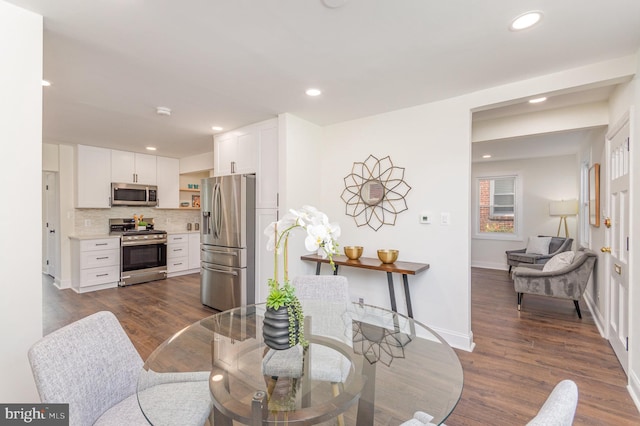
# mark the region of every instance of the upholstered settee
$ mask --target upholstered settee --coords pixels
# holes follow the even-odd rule
[[[521,310],[523,294],[533,294],[573,300],[579,318],[581,318],[579,300],[584,292],[598,257],[597,253],[591,250],[581,248],[575,254],[570,262],[565,265],[560,264],[558,269],[545,270],[545,265],[532,265],[516,267],[513,271],[512,276],[518,301],[518,310]]]
[[[506,251],[507,263],[509,266],[509,273],[511,273],[513,266],[518,266],[522,263],[531,265],[532,264],[544,264],[555,255],[572,249],[573,238],[555,237],[548,237],[551,238],[548,248],[548,253],[535,253],[527,252],[527,248]]]

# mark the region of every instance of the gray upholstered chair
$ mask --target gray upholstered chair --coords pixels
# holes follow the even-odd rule
[[[349,302],[348,283],[346,277],[337,275],[307,275],[296,277],[291,281],[296,290],[296,295],[301,302],[305,316],[311,318],[311,330],[305,330],[305,334],[314,334],[332,338],[348,345],[352,345],[351,332],[351,323],[346,324],[344,315],[347,310]],[[347,378],[351,368],[351,362],[339,353],[327,347],[320,345],[310,344],[311,358],[310,376],[314,380],[330,382],[334,396],[339,395],[341,386]],[[299,377],[302,373],[302,350],[297,346],[285,350],[275,351],[271,348],[263,359],[262,370],[265,375],[275,377]],[[338,415],[338,422],[340,426],[344,424],[343,415]],[[322,310],[323,315],[314,315],[315,308]],[[326,315],[328,309],[334,310],[336,315]]]
[[[155,393],[153,400],[165,411],[162,417],[169,422],[173,415],[179,415],[178,424],[204,424],[211,410],[210,395],[208,389],[208,372],[188,373],[156,373],[143,371],[143,362],[139,355],[115,316],[110,312],[103,311],[89,316],[66,326],[44,337],[30,348],[28,355],[38,392],[43,403],[69,403],[69,425],[74,426],[101,425],[149,425],[139,406],[136,391],[140,373],[153,375],[150,386],[141,391],[145,393]],[[172,400],[173,406],[166,403]],[[177,411],[171,407],[180,407]]]
[[[554,271],[543,271],[544,265],[517,266],[513,271],[512,276],[514,283],[514,288],[517,294],[517,302],[518,310],[521,310],[523,294],[533,294],[573,300],[579,318],[581,318],[579,300],[584,292],[598,256],[594,251],[586,249],[580,249],[575,254],[573,261],[568,265]]]
[[[571,250],[573,241],[573,238],[555,237],[551,237],[548,254],[526,253],[526,248],[515,250],[506,250],[507,263],[509,266],[509,273],[511,273],[513,267],[522,264],[543,264],[545,263],[556,254],[566,251]]]
[[[556,385],[537,414],[526,426],[572,426],[578,399],[578,389],[576,383],[570,380],[563,380]],[[400,426],[436,426],[430,421],[434,418],[426,413],[419,411],[414,413],[413,418],[402,423]]]
[[[537,414],[526,426],[572,426],[578,399],[578,389],[576,383],[570,380],[563,380],[557,384]]]

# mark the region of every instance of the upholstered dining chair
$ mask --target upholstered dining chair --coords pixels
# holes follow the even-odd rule
[[[311,330],[304,330],[308,334],[315,334],[333,338],[348,345],[352,344],[350,336],[351,328],[345,325],[344,314],[349,303],[348,282],[346,277],[337,275],[306,275],[296,277],[292,280],[292,284],[295,288],[296,295],[302,304],[305,316],[311,318]],[[344,356],[329,348],[320,345],[310,344],[311,358],[310,376],[314,380],[331,382],[333,395],[338,396],[341,391],[340,387],[345,381],[351,369],[351,363]],[[270,376],[299,377],[302,373],[302,351],[298,346],[284,350],[276,351],[269,349],[263,360],[263,374]],[[321,315],[314,315],[315,308],[322,309],[325,314]],[[326,309],[335,309],[335,315],[326,315]],[[340,426],[344,424],[343,415],[338,415],[338,422]],[[321,302],[323,306],[317,306],[315,302]]]
[[[578,399],[578,389],[576,383],[571,380],[563,380],[556,385],[535,417],[528,422],[526,426],[572,426]],[[414,413],[413,418],[404,422],[399,426],[436,426],[431,421],[434,417],[422,411],[418,411]]]
[[[311,316],[311,328],[309,332],[333,338],[352,346],[351,328],[345,326],[344,317],[349,301],[348,281],[345,276],[335,275],[304,275],[293,278],[292,284],[307,316]],[[346,380],[351,368],[351,362],[342,355],[326,347],[311,344],[311,379],[331,382],[333,395],[338,396],[341,391],[340,387]],[[334,315],[327,315],[317,316],[314,321],[313,305],[304,301],[327,302],[321,309],[326,310],[327,305],[336,310]],[[339,426],[345,423],[341,414],[338,418]],[[319,322],[318,317],[324,318]]]
[[[144,393],[155,393],[152,399],[163,412],[161,417],[170,425],[175,418],[182,425],[203,425],[211,412],[211,405],[208,383],[209,372],[179,373],[157,373],[143,370],[143,361],[113,313],[102,311],[79,320],[49,334],[33,345],[28,352],[28,356],[38,392],[43,403],[69,403],[69,425],[74,426],[101,425],[149,425],[138,404],[137,386],[139,374],[151,374],[150,386],[141,390],[141,398]]]
[[[576,383],[571,380],[563,380],[556,385],[551,393],[548,397],[536,416],[526,426],[572,426],[578,400],[578,389]]]

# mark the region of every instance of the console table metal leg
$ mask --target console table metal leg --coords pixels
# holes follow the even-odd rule
[[[407,274],[402,274],[404,287],[406,301],[408,317],[413,318],[412,308],[409,289],[408,281],[408,277]]]
[[[392,311],[397,312],[397,308],[395,296],[393,279],[392,274],[391,272],[387,272],[387,276],[389,292],[391,304]]]
[[[316,269],[316,275],[320,275],[321,266],[321,262],[317,262]]]

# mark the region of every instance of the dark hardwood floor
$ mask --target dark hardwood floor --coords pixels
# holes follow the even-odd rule
[[[458,405],[446,422],[449,426],[464,425],[524,425],[534,416],[556,383],[565,378],[574,380],[578,386],[580,395],[574,425],[640,425],[640,416],[626,389],[627,380],[608,342],[599,335],[590,312],[582,302],[583,320],[578,319],[571,301],[525,295],[522,312],[518,313],[513,285],[506,272],[473,268],[472,273],[472,328],[476,345],[473,353],[457,350],[464,372],[464,389]],[[201,305],[199,295],[199,275],[189,275],[147,284],[99,291],[80,295],[70,290],[57,290],[48,278],[43,280],[43,327],[46,334],[64,325],[101,310],[110,310],[117,316],[143,358],[147,358],[158,345],[184,327],[217,311]]]

